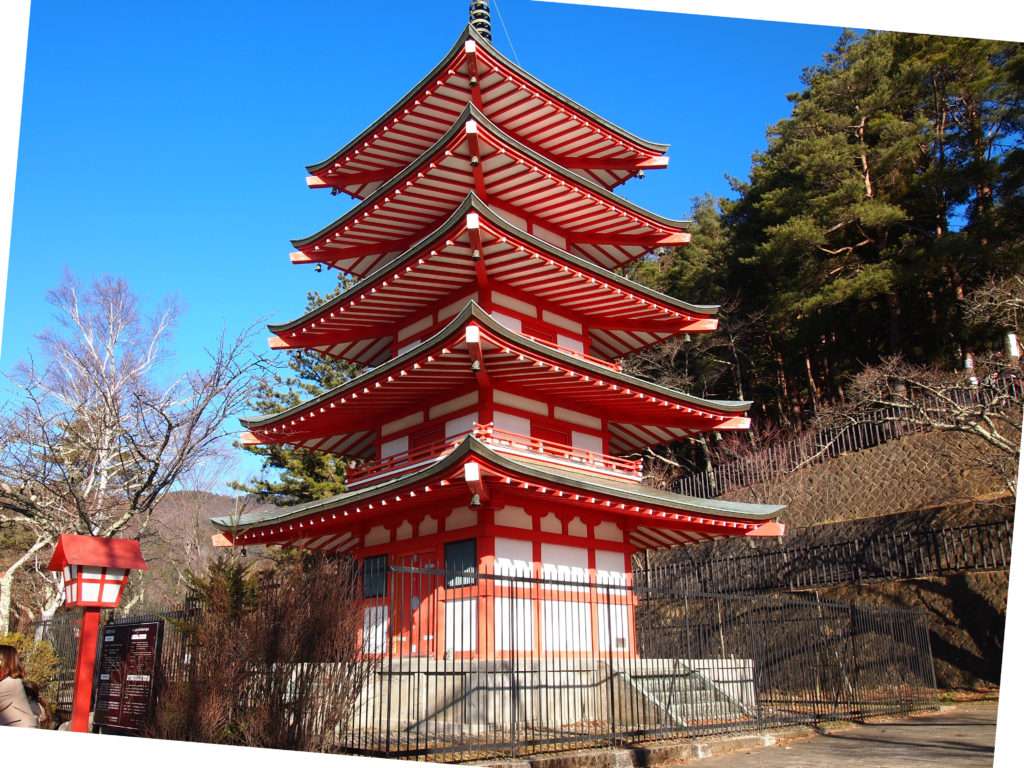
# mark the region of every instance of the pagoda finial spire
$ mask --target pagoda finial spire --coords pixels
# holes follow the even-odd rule
[[[469,17],[471,26],[485,39],[490,42],[492,40],[490,14],[489,7],[489,0],[470,0]]]

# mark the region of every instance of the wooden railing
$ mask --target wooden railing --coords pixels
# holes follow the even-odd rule
[[[346,476],[349,488],[383,476],[398,470],[406,470],[418,464],[427,464],[437,460],[448,454],[470,432],[465,432],[440,441],[436,441],[419,447],[415,449],[394,454],[377,461],[371,462],[355,467],[348,468]]]
[[[346,485],[350,488],[362,485],[374,480],[383,480],[387,475],[399,471],[406,471],[418,465],[426,465],[445,456],[468,435],[472,435],[498,452],[513,453],[533,459],[587,471],[640,481],[642,477],[642,459],[630,460],[534,437],[522,435],[497,428],[490,424],[475,424],[472,430],[356,467],[348,468]]]
[[[642,459],[631,460],[538,438],[519,434],[496,428],[491,423],[476,426],[476,436],[496,450],[511,449],[517,452],[528,452],[535,458],[550,458],[580,466],[585,469],[596,469],[630,476],[639,481],[642,477]]]

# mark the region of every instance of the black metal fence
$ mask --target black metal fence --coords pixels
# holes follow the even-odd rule
[[[451,569],[391,566],[360,583],[351,608],[360,616],[354,638],[364,670],[350,717],[326,739],[331,750],[382,756],[471,761],[570,749],[762,729],[775,726],[906,712],[935,705],[935,683],[926,620],[920,612],[825,602],[789,595],[736,596],[696,592],[670,580],[635,585],[626,573],[570,567]],[[167,675],[188,669],[192,650],[170,622],[165,628],[162,666]],[[306,686],[288,706],[293,713],[321,707],[319,691]],[[71,660],[75,644],[60,641],[58,627],[73,626],[64,618],[39,628]],[[311,665],[331,666],[323,659],[293,658],[296,679]],[[232,698],[244,700],[247,683]]]
[[[797,531],[779,541],[761,542],[743,552],[725,552],[714,544],[673,551],[672,560],[637,572],[637,583],[655,589],[663,586],[685,584],[687,589],[735,594],[774,591],[795,591],[876,580],[909,579],[965,572],[1009,569],[1014,521],[1006,519],[975,524],[903,530],[890,528],[815,541],[809,534],[822,530],[856,526],[844,524],[823,525]]]
[[[62,611],[51,618],[34,622],[28,631],[36,640],[51,643],[58,657],[59,663],[56,674],[45,693],[46,699],[58,720],[65,721],[70,719],[73,700],[75,667],[78,646],[80,615],[78,611]],[[103,627],[151,621],[162,621],[164,625],[163,631],[160,673],[166,680],[179,679],[185,674],[189,658],[188,637],[181,629],[180,621],[193,614],[196,609],[185,607],[160,613],[143,613],[118,615],[111,611],[103,616]],[[99,675],[99,663],[95,673]]]
[[[913,398],[914,408],[895,405],[878,408],[852,416],[850,422],[814,428],[782,438],[740,457],[728,459],[714,459],[703,469],[683,475],[672,482],[672,489],[683,494],[707,498],[717,497],[729,491],[763,483],[805,467],[827,461],[838,456],[865,450],[930,428],[918,411],[927,411],[935,415],[947,415],[964,406],[986,407],[993,403],[1011,402],[1017,408],[1024,398],[1024,381],[1014,376],[985,382],[974,388],[962,388],[946,393],[945,398],[919,394]]]
[[[597,572],[596,580],[568,569],[552,573],[504,569],[445,572],[440,569],[389,567],[384,594],[365,600],[362,642],[372,668],[347,733],[339,734],[338,748],[357,753],[450,760],[476,760],[549,751],[761,729],[774,726],[905,712],[934,705],[934,676],[926,621],[921,613],[906,610],[870,608],[779,595],[736,596],[699,593],[665,583],[635,587],[624,574]]]

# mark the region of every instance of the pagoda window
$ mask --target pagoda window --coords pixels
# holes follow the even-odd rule
[[[424,420],[424,416],[422,411],[416,411],[393,421],[386,423],[381,426],[381,437],[387,437],[394,434],[399,433],[422,424]]]
[[[445,543],[444,547],[445,567],[445,587],[452,588],[470,586],[476,583],[477,546],[474,538]]]
[[[598,430],[602,429],[602,421],[597,417],[559,406],[554,406],[554,418],[563,421],[569,422],[573,424]]]
[[[629,647],[629,634],[630,620],[628,606],[623,604],[608,603],[602,602],[597,605],[598,612],[597,619],[599,635],[599,651],[627,651]],[[611,599],[615,599],[617,590],[611,590]]]
[[[475,389],[473,391],[430,407],[428,417],[431,419],[439,418],[477,404],[479,398],[479,394]]]
[[[386,597],[387,575],[387,555],[379,555],[365,558],[363,562],[363,572],[362,576],[363,586],[363,597],[367,599]]]
[[[570,651],[580,652],[592,650],[590,607],[587,603],[574,600],[541,600],[542,639],[544,650],[565,652]]]
[[[546,403],[519,395],[510,393],[495,389],[493,393],[494,403],[502,405],[529,413],[545,416],[548,416],[548,407]]]
[[[533,600],[526,598],[496,597],[494,602],[495,646],[497,651],[532,651],[534,643],[533,614]],[[512,581],[509,586],[521,586]]]

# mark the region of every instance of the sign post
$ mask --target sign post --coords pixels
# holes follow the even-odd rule
[[[93,679],[101,608],[115,608],[120,600],[131,569],[147,570],[138,541],[65,534],[60,536],[48,567],[52,571],[63,571],[65,598],[65,607],[79,607],[83,609],[76,668],[71,725],[71,731],[88,732]]]

